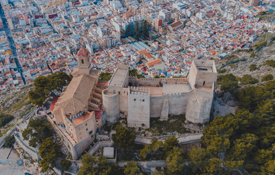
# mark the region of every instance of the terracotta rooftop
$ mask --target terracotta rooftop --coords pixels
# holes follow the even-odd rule
[[[144,53],[144,54],[148,59],[152,59],[153,58],[151,54],[149,53]]]
[[[129,11],[125,13],[124,16],[125,18],[129,18],[129,17],[133,16],[133,13]]]
[[[156,65],[162,62],[160,59],[157,59],[146,63],[146,66],[149,67]]]
[[[174,28],[174,27],[178,27],[177,26],[182,24],[182,22],[180,21],[178,21],[174,23],[170,25],[170,26]]]
[[[92,91],[94,84],[96,80],[93,78],[86,75],[79,75],[81,76],[74,77],[65,91],[63,95],[60,96],[57,103],[64,110],[66,114],[76,114],[80,111],[81,111],[85,110],[83,109],[88,106],[88,100]]]
[[[86,112],[85,116],[77,117],[79,118],[72,119],[73,124],[76,126],[86,120],[89,119],[90,113]]]
[[[50,110],[53,111],[56,103],[59,97],[58,96],[54,96],[52,102],[50,106]]]
[[[84,57],[88,55],[89,53],[89,52],[86,48],[82,48],[78,51],[77,56],[84,56]]]
[[[144,50],[139,50],[138,53],[140,54],[147,53],[146,49],[142,49]]]

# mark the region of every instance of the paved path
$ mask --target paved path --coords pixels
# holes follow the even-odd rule
[[[24,84],[26,84],[25,79],[23,75],[22,67],[21,66],[19,62],[16,50],[16,47],[14,41],[12,37],[12,34],[8,26],[8,24],[5,16],[4,11],[1,4],[0,5],[0,13],[2,20],[4,28],[3,26],[3,28],[6,33],[8,39],[10,44],[11,49],[13,53],[13,57],[15,61],[19,74],[20,73],[23,80]]]
[[[0,175],[22,175],[24,174],[23,169],[23,167],[11,167],[0,164]]]
[[[178,138],[179,142],[179,144],[187,144],[199,141],[201,141],[201,136],[202,138],[203,134],[189,134],[191,135],[181,136],[175,136]],[[135,140],[135,143],[140,144],[151,144],[151,139],[152,139],[154,138],[150,138],[142,137],[138,136]],[[173,136],[161,136],[159,137],[155,137],[160,141],[165,141],[166,138],[171,137]]]
[[[154,160],[150,161],[133,161],[135,162],[140,166],[147,168],[148,167],[165,167],[166,165],[166,161],[164,160]],[[126,165],[128,161],[119,161],[118,164],[119,167],[124,167],[124,165]]]

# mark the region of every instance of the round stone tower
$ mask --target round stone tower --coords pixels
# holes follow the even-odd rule
[[[106,117],[107,121],[111,123],[115,123],[117,120],[119,116],[119,97],[118,93],[112,93],[107,91],[109,90],[105,89],[102,93],[103,103],[103,108],[106,113]]]

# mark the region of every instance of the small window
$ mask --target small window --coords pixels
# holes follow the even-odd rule
[[[87,126],[87,123],[84,125]]]
[[[90,131],[89,134],[91,135],[93,132],[94,131]]]
[[[207,71],[207,68],[199,68],[199,70],[206,71]]]
[[[144,100],[143,98],[142,102],[146,101]]]
[[[203,83],[203,87],[205,84],[205,80]]]
[[[120,96],[120,91],[118,92],[119,94]]]
[[[82,64],[84,64],[84,60],[83,59],[81,60]]]
[[[88,131],[88,128],[86,128],[86,131]]]
[[[133,100],[136,101],[136,99]]]

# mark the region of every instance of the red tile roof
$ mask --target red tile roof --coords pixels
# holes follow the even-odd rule
[[[78,51],[77,56],[84,56],[84,57],[88,55],[89,53],[89,52],[86,48],[82,48]]]
[[[50,110],[53,111],[56,103],[59,97],[58,96],[54,96],[52,102],[50,106]]]

